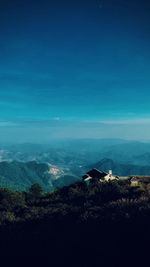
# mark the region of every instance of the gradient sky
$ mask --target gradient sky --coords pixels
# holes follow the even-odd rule
[[[150,27],[150,4],[143,0],[104,0],[100,1],[94,0],[57,0],[53,1],[39,0],[1,0],[0,5],[0,140],[18,139],[19,135],[24,140],[32,140],[36,132],[36,140],[47,140],[51,137],[69,137],[73,136],[84,137],[116,137],[144,139],[149,139],[150,125]],[[141,131],[141,125],[147,129]]]

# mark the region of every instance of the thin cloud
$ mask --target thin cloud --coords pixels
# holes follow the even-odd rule
[[[116,125],[120,124],[118,125],[133,125],[131,124],[136,125],[150,124],[150,118],[140,118],[138,119],[130,119],[114,120],[108,120],[100,121],[100,123],[109,124]]]
[[[10,121],[0,121],[0,127],[9,127],[16,126],[18,125],[14,122]]]

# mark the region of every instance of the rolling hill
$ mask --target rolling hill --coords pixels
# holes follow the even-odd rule
[[[44,163],[38,163],[34,161],[25,163],[23,162],[11,161],[13,162],[8,162],[4,161],[6,162],[0,162],[0,185],[3,186],[11,187],[19,189],[25,189],[30,186],[34,183],[38,183],[45,188],[49,187],[50,189],[52,188],[51,177],[49,173],[48,172],[48,165]]]
[[[51,171],[50,171],[53,167],[46,163],[38,163],[35,161],[27,162],[11,161],[13,162],[2,161],[4,162],[0,162],[0,186],[2,187],[6,187],[13,188],[19,190],[24,190],[28,189],[31,185],[35,183],[39,183],[46,191],[51,191],[58,187],[62,187],[66,185],[70,185],[70,184],[75,182],[79,179],[74,175],[66,171],[67,172],[61,172],[60,170],[60,174],[55,176]]]
[[[116,162],[111,159],[105,158],[95,164],[89,167],[91,168],[96,168],[100,170],[102,170],[108,172],[108,170],[112,170],[115,175],[123,176],[136,175],[150,175],[150,165],[144,166],[137,165],[131,164],[124,164],[117,162]]]

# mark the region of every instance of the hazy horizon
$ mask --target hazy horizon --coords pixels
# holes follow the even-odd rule
[[[150,129],[149,122],[146,123],[145,121],[140,124],[138,122],[118,123],[111,122],[107,123],[101,122],[86,122],[81,121],[71,122],[65,121],[59,122],[51,121],[49,122],[35,122],[15,124],[11,126],[0,126],[1,129],[0,134],[0,142],[9,143],[24,143],[28,142],[33,143],[47,143],[53,140],[59,141],[65,139],[119,139],[135,141],[143,141],[148,142],[150,141],[149,134]]]

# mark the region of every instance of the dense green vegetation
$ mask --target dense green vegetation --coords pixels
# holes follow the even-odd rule
[[[149,241],[150,233],[150,188],[148,183],[142,183],[137,187],[132,187],[128,181],[105,182],[105,183],[95,182],[88,185],[82,182],[76,183],[70,186],[55,190],[53,193],[45,193],[39,184],[33,184],[27,192],[18,192],[3,188],[0,189],[0,239],[18,242],[22,241],[33,246],[37,249],[37,243],[40,247],[40,251],[49,251],[51,261],[57,262],[57,266],[62,264],[62,256],[67,252],[67,259],[71,253],[75,252],[76,256],[74,260],[69,266],[97,266],[106,265],[107,261],[112,260],[115,256],[123,255],[123,251],[127,248],[135,251],[139,249],[139,244],[143,244],[144,248]],[[120,265],[110,265],[114,267]],[[45,245],[43,249],[43,241]],[[109,257],[106,256],[109,252]]]
[[[89,221],[103,223],[107,220],[114,222],[124,221],[124,220],[128,222],[136,218],[141,218],[141,216],[146,216],[150,214],[150,199],[149,186],[141,185],[137,187],[131,187],[128,181],[114,181],[104,183],[98,182],[91,183],[89,186],[82,182],[76,183],[70,186],[55,190],[53,193],[45,193],[39,184],[33,184],[27,192],[13,191],[9,189],[3,188],[0,189],[0,225],[6,225],[12,222],[23,222],[38,219],[36,218],[43,220],[44,218],[55,219],[61,218],[61,221],[74,218],[74,223],[89,223]]]

